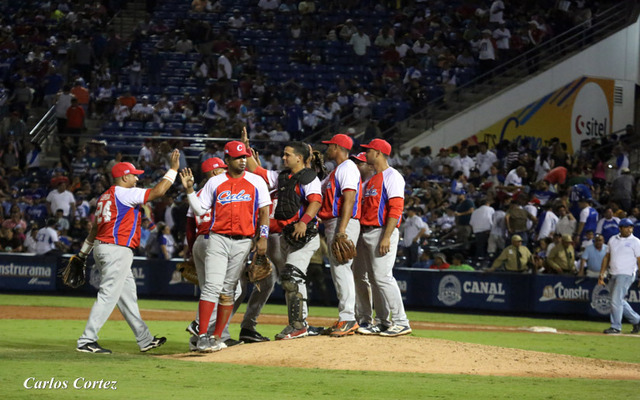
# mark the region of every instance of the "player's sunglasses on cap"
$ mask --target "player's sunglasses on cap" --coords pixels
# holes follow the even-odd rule
[[[229,156],[234,158],[238,157],[247,156],[252,156],[251,150],[247,149],[244,143],[239,141],[231,141],[226,144],[224,149],[224,153],[229,155]]]
[[[348,150],[351,150],[353,145],[353,141],[348,135],[342,134],[335,134],[330,140],[326,141],[322,141],[322,143],[327,144],[334,144],[344,148]]]
[[[357,160],[362,162],[366,162],[366,152],[361,152],[356,155],[351,155],[351,157]]]
[[[118,178],[126,175],[131,174],[139,175],[144,173],[145,171],[136,169],[132,163],[126,162],[121,162],[114,165],[111,171],[113,178]]]
[[[204,173],[220,168],[227,168],[227,166],[220,158],[216,157],[212,157],[204,161],[201,165],[201,169],[203,173]]]
[[[386,155],[390,155],[391,151],[391,146],[387,141],[380,139],[373,139],[369,144],[365,144],[361,145],[361,147],[368,148],[380,151],[384,154]]]

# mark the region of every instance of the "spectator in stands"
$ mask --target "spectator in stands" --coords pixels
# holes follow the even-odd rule
[[[493,32],[492,36],[496,44],[496,48],[498,52],[498,57],[501,61],[505,61],[509,58],[510,54],[510,44],[511,34],[509,29],[505,25],[504,21],[499,24],[499,26]]]
[[[578,275],[596,278],[599,276],[603,260],[608,250],[603,236],[596,233],[593,244],[587,247],[580,258],[580,263]]]
[[[182,32],[180,36],[175,45],[175,51],[181,53],[186,54],[192,52],[194,49],[193,42],[187,37],[186,33]]]
[[[78,105],[82,107],[85,113],[89,112],[90,96],[89,90],[84,86],[82,80],[76,80],[74,85],[71,89],[70,92],[75,98],[78,102]]]
[[[4,225],[0,229],[0,252],[10,253],[23,252],[23,245],[19,238],[14,234],[14,230],[6,227]]]
[[[579,236],[579,240],[584,240],[587,232],[590,231],[595,232],[597,225],[599,215],[596,209],[591,206],[591,199],[581,197],[578,201],[578,206],[580,210],[579,215],[578,226],[575,232],[575,234]]]
[[[111,110],[114,100],[116,92],[116,88],[110,80],[106,80],[101,83],[94,103],[95,107],[96,118],[103,119],[106,114],[111,112]]]
[[[15,85],[15,87],[11,95],[7,101],[11,104],[10,108],[14,111],[18,112],[23,121],[28,121],[29,111],[30,107],[33,100],[33,90],[26,81],[20,79]]]
[[[371,43],[368,35],[359,28],[357,28],[357,32],[351,36],[348,44],[352,46],[354,52],[357,56],[362,57],[367,54],[367,50],[371,45]]]
[[[76,208],[75,198],[71,192],[67,190],[68,180],[61,179],[57,185],[57,188],[51,191],[46,198],[48,213],[49,215],[53,215],[53,210],[63,210],[63,216],[72,219],[75,214],[75,206]]]
[[[629,212],[631,208],[633,194],[635,193],[636,183],[635,178],[630,174],[630,170],[627,166],[620,169],[620,175],[614,179],[611,185],[611,200],[619,204],[620,208],[625,211]]]
[[[404,252],[406,259],[406,266],[410,267],[418,261],[420,244],[423,238],[429,237],[431,231],[428,225],[418,213],[421,213],[421,209],[417,207],[409,207],[406,212],[406,216],[401,227],[401,232],[403,240]]]
[[[475,269],[470,265],[466,263],[465,262],[464,256],[460,253],[455,253],[452,257],[452,261],[448,269],[448,270],[469,271],[475,271]]]
[[[55,229],[56,222],[55,218],[49,218],[47,221],[46,226],[38,230],[36,237],[35,253],[38,255],[60,255],[65,249],[64,243],[60,242],[58,233]]]
[[[433,264],[428,268],[431,269],[442,270],[446,270],[450,268],[450,263],[449,265],[446,261],[446,256],[442,253],[435,253],[433,260]]]
[[[307,15],[314,14],[316,11],[316,6],[313,0],[302,0],[298,5],[298,10],[301,15]]]
[[[482,31],[482,38],[479,44],[479,54],[478,56],[480,72],[478,72],[482,75],[488,74],[493,69],[495,65],[496,55],[496,49],[493,41],[491,37],[492,33],[490,29],[486,29]],[[487,76],[489,78],[491,77]]]
[[[153,117],[155,111],[153,106],[149,102],[149,97],[145,95],[142,98],[142,102],[137,104],[132,108],[131,113],[131,119],[133,120],[146,122],[147,121],[152,121]]]
[[[465,192],[458,194],[458,202],[455,208],[456,224],[455,228],[457,241],[462,244],[464,249],[467,250],[469,245],[469,241],[472,230],[470,223],[471,216],[474,210],[474,204],[472,200],[467,197]]]
[[[480,206],[472,212],[470,221],[469,223],[475,237],[475,256],[478,258],[487,256],[488,243],[492,228],[495,211],[493,207],[492,208],[490,198],[486,197],[479,201]]]
[[[548,272],[558,274],[567,274],[576,275],[575,254],[572,235],[566,234],[562,236],[562,240],[560,244],[555,246],[547,253],[547,257],[544,264],[545,272]]]
[[[339,36],[343,41],[348,42],[349,42],[354,34],[358,33],[358,28],[353,24],[353,20],[351,19],[347,19],[340,30],[339,35]]]
[[[619,226],[620,219],[613,215],[613,211],[611,207],[607,207],[604,211],[602,218],[598,222],[595,231],[596,234],[601,234],[604,238],[604,242],[607,243],[611,237],[619,233]]]
[[[79,105],[77,98],[72,98],[71,102],[71,106],[68,108],[66,113],[67,117],[66,134],[72,135],[73,141],[77,147],[81,135],[85,128],[85,109]]]
[[[23,218],[22,212],[18,206],[12,206],[9,214],[9,218],[2,222],[2,227],[12,230],[12,231],[17,228],[22,230],[22,232],[26,231],[27,225],[26,221]]]
[[[497,270],[503,270],[509,272],[518,272],[522,273],[526,272],[536,264],[530,251],[527,247],[522,245],[523,239],[518,235],[513,235],[511,238],[511,245],[506,247],[498,257],[493,262],[492,266],[484,271],[487,272],[493,272]]]
[[[275,11],[279,8],[280,4],[280,0],[259,0],[258,5],[258,7],[262,9],[264,11]]]
[[[504,14],[505,6],[503,0],[494,0],[491,5],[489,12],[489,22],[493,24],[505,24],[504,18]]]
[[[112,120],[119,122],[121,127],[122,127],[125,121],[128,120],[131,115],[131,111],[130,108],[123,104],[121,98],[116,98],[114,106],[112,112]]]

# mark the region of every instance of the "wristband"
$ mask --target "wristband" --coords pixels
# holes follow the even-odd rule
[[[260,225],[260,238],[268,238],[269,234],[269,226],[267,225]]]
[[[313,219],[310,215],[306,214],[304,214],[300,220],[302,222],[308,225],[311,220]]]
[[[174,183],[177,176],[177,171],[172,169],[171,169],[166,172],[162,179],[166,179],[167,180],[172,184]]]
[[[93,246],[93,243],[90,243],[86,240],[85,240],[79,252],[79,255],[84,258],[86,258],[92,250]]]

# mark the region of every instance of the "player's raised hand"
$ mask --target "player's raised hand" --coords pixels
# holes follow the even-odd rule
[[[185,168],[180,172],[180,176],[183,187],[188,190],[189,189],[193,189],[194,181],[193,175],[191,170],[189,169],[191,168]]]
[[[178,171],[180,164],[180,153],[178,149],[174,149],[171,154],[170,164],[170,168],[176,171]]]
[[[258,151],[252,148],[250,148],[250,149],[252,153],[252,157],[253,157],[255,161],[258,166],[261,166],[261,162],[260,160]]]
[[[248,133],[246,127],[247,126],[243,126],[241,137],[241,141],[244,143],[247,148],[249,148],[249,140]]]

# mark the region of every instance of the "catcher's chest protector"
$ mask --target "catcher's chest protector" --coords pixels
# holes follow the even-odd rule
[[[300,208],[301,204],[300,196],[296,193],[295,188],[297,183],[304,185],[308,184],[316,178],[316,171],[306,168],[293,175],[290,175],[291,171],[289,170],[285,170],[280,173],[278,179],[278,200],[274,214],[275,219],[282,220],[288,220],[297,214]]]

